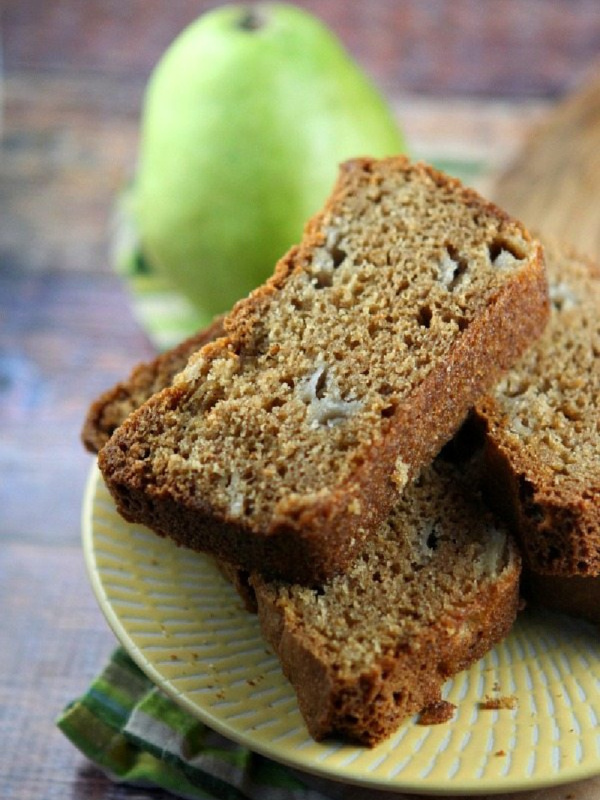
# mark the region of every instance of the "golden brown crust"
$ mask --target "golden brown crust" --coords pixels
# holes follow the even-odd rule
[[[140,363],[133,368],[128,378],[103,393],[91,404],[82,428],[81,439],[86,449],[92,453],[97,453],[107,442],[115,431],[132,411],[136,409],[153,394],[169,385],[176,374],[184,368],[190,356],[208,342],[223,335],[222,318],[216,318],[209,327],[188,338],[175,347],[161,354],[149,362]]]
[[[419,717],[418,724],[425,726],[441,724],[450,721],[453,717],[457,706],[444,700],[440,700],[424,708]]]
[[[99,464],[119,509],[125,518],[143,523],[182,544],[207,551],[251,571],[257,569],[302,583],[320,583],[350,564],[367,535],[383,521],[402,488],[456,431],[473,403],[543,328],[547,314],[546,282],[541,249],[518,223],[453,180],[429,167],[402,159],[389,159],[390,169],[411,169],[410,180],[440,184],[447,193],[459,192],[459,205],[468,206],[474,217],[493,213],[495,226],[511,225],[527,248],[526,264],[500,284],[485,308],[456,336],[447,357],[438,359],[412,391],[382,412],[377,425],[364,424],[361,444],[355,448],[341,479],[323,492],[313,489],[292,491],[287,483],[268,513],[235,515],[226,507],[229,485],[219,484],[219,506],[214,500],[207,474],[217,476],[232,463],[217,463],[221,454],[196,447],[193,463],[203,458],[205,479],[200,489],[194,469],[180,468],[177,409],[185,408],[189,417],[200,418],[194,394],[200,385],[205,399],[215,386],[214,404],[220,401],[222,388],[211,371],[215,364],[222,370],[228,361],[235,370],[257,358],[262,344],[258,332],[268,309],[275,307],[294,276],[302,274],[324,240],[323,220],[343,204],[350,189],[343,175],[373,171],[369,191],[377,192],[379,177],[371,160],[360,159],[343,166],[341,178],[324,210],[307,224],[304,240],[281,260],[272,279],[238,304],[224,322],[226,336],[202,349],[177,385],[155,396],[127,421],[100,453]],[[239,416],[238,424],[245,425],[249,418]],[[244,455],[240,467],[245,469],[249,458]],[[254,508],[264,495],[250,501]],[[257,474],[248,478],[257,486]],[[264,423],[270,430],[274,417]],[[275,468],[270,460],[265,469]],[[224,441],[221,433],[214,441]]]

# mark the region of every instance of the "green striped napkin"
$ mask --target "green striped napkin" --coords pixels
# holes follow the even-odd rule
[[[181,797],[206,800],[326,800],[328,796],[307,787],[293,771],[228,740],[213,731],[174,703],[144,675],[122,648],[117,648],[103,671],[92,683],[84,696],[67,706],[57,721],[58,727],[85,756],[95,763],[114,781],[140,786],[159,787]]]

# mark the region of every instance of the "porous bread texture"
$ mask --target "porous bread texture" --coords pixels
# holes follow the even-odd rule
[[[509,518],[520,540],[528,568],[537,573],[560,576],[600,576],[600,268],[552,242],[544,242],[551,299],[551,317],[545,332],[497,386],[492,394],[476,405],[476,416],[485,429],[487,460],[486,474],[491,496],[497,509]]]
[[[364,549],[346,573],[335,577],[317,589],[251,576],[263,633],[278,655],[284,672],[296,691],[299,707],[311,735],[318,740],[333,734],[372,746],[391,734],[402,720],[439,700],[444,681],[481,657],[508,632],[517,614],[520,561],[514,544],[478,499],[471,482],[456,467],[438,458],[405,493],[384,524],[367,540]]]
[[[175,375],[185,367],[190,356],[210,341],[223,335],[222,318],[214,319],[211,325],[181,342],[176,346],[147,362],[139,363],[134,367],[128,377],[103,393],[91,404],[82,427],[81,438],[86,449],[93,454],[100,450],[126,418],[130,414],[155,393],[170,385]]]
[[[301,583],[317,584],[349,565],[367,536],[383,521],[406,484],[455,432],[474,402],[543,328],[547,314],[547,291],[541,247],[517,222],[456,181],[424,165],[400,157],[382,160],[360,159],[343,164],[335,190],[323,210],[308,223],[302,242],[280,261],[273,277],[224,318],[226,336],[200,350],[168,388],[130,415],[99,454],[100,467],[122,515],[192,548],[206,551],[249,570],[258,570]]]

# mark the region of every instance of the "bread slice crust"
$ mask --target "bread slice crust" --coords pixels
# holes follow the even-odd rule
[[[121,514],[194,549],[210,552],[247,570],[258,570],[296,582],[318,584],[349,565],[371,532],[383,522],[405,485],[457,430],[471,406],[513,362],[545,325],[548,307],[542,248],[519,223],[456,181],[427,166],[399,158],[378,162],[364,158],[343,165],[337,186],[323,211],[308,223],[303,241],[280,260],[274,276],[224,319],[225,336],[205,346],[170,386],[132,413],[98,454],[100,467]],[[492,279],[483,303],[466,291],[459,320],[451,290],[428,278],[433,300],[404,278],[393,258],[409,263],[413,255],[402,250],[402,239],[429,226],[429,201],[441,195],[442,207],[470,222],[474,253],[488,245],[488,265],[498,241],[518,252],[506,279]],[[343,255],[347,240],[326,244],[334,227],[352,205],[355,192],[371,213],[368,233],[383,237],[390,220],[403,231],[389,251],[366,243],[363,254],[373,261],[357,265]],[[344,319],[359,338],[381,332],[387,347],[357,346],[359,356],[351,356],[352,342],[341,349],[345,383],[341,390],[334,384],[326,404],[318,398],[319,360],[330,359],[323,370],[343,372],[332,351]],[[401,322],[385,320],[399,301],[386,296],[383,309],[360,299],[383,268],[411,297],[400,302],[407,315]],[[432,269],[432,251],[441,264],[464,267],[462,255],[449,247],[439,230],[437,239],[425,236],[426,265],[417,264],[415,276]],[[421,379],[408,386],[411,369],[386,388],[384,377],[396,358],[393,341],[413,366],[425,358]],[[326,329],[334,307],[338,328],[319,354],[305,329]],[[419,212],[407,221],[398,211],[416,183],[421,188]],[[377,391],[360,397],[361,380],[370,380],[373,356],[378,356]],[[402,175],[398,196],[384,198],[387,174]],[[288,435],[280,420],[304,414],[298,435]],[[279,383],[251,394],[252,386],[274,373]],[[299,374],[286,372],[282,352],[299,363]],[[315,305],[289,315],[290,304],[306,300]],[[310,412],[325,405],[325,419],[310,423]],[[431,337],[438,343],[439,353],[431,358]],[[391,338],[395,323],[406,334]],[[300,402],[308,386],[314,400]],[[344,263],[335,267],[336,251]],[[235,405],[237,391],[245,402]]]

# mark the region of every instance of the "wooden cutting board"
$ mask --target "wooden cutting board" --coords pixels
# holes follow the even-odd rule
[[[600,262],[600,65],[594,76],[580,89],[557,105],[539,127],[531,134],[522,150],[506,171],[498,177],[491,192],[493,199],[510,213],[519,218],[542,238],[552,236],[574,246],[581,254],[589,256]]]

